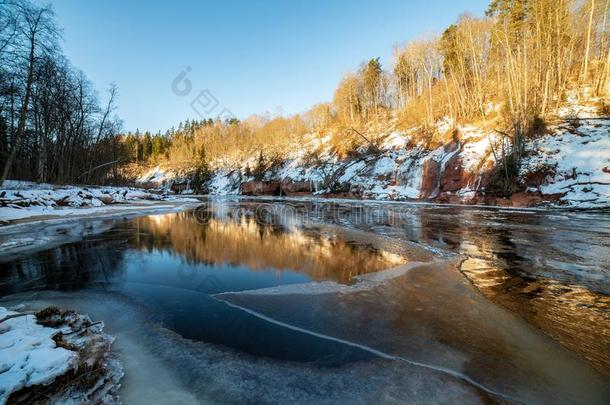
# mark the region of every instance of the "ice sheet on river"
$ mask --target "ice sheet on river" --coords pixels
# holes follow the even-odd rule
[[[355,362],[335,367],[325,367],[310,363],[282,361],[252,356],[209,343],[185,339],[154,321],[149,312],[142,306],[121,296],[90,292],[64,293],[48,291],[27,295],[27,306],[31,309],[43,307],[52,303],[86,312],[97,319],[106,319],[109,332],[116,336],[115,347],[121,354],[121,360],[125,367],[125,375],[120,394],[123,403],[147,403],[151,404],[176,403],[287,403],[293,404],[330,403],[368,404],[373,402],[388,403],[461,403],[468,404],[489,403],[489,397],[482,391],[452,376],[399,361],[381,358]],[[12,303],[22,302],[23,296],[11,296]]]
[[[607,382],[587,364],[511,313],[483,298],[455,269],[454,264],[443,262],[415,267],[394,277],[385,277],[385,282],[362,281],[367,288],[355,286],[338,286],[334,289],[327,285],[320,289],[315,285],[290,286],[239,293],[218,293],[217,298],[265,319],[310,333],[365,348],[384,357],[396,359],[417,365],[424,369],[434,369],[460,378],[491,393],[510,399],[528,403],[604,403],[610,396],[610,388]]]

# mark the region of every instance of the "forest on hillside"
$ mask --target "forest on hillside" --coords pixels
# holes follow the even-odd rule
[[[177,168],[196,169],[204,175],[217,167],[229,167],[256,156],[261,169],[282,159],[303,141],[305,134],[329,134],[337,157],[348,157],[363,149],[375,153],[377,138],[391,129],[408,130],[416,134],[416,142],[435,147],[454,135],[453,130],[439,131],[437,121],[443,118],[454,124],[471,123],[495,131],[505,137],[507,147],[498,152],[497,160],[515,171],[519,165],[524,139],[544,133],[546,124],[554,120],[557,111],[570,97],[581,103],[594,102],[603,113],[610,113],[610,102],[607,98],[610,67],[609,0],[492,0],[483,17],[465,14],[438,35],[425,37],[395,48],[392,66],[383,66],[375,56],[342,78],[336,89],[332,101],[315,105],[307,112],[290,116],[255,115],[243,120],[222,121],[208,117],[184,122],[164,133],[122,133],[119,119],[113,115],[118,90],[111,85],[107,104],[100,105],[97,94],[82,72],[70,66],[59,48],[60,31],[55,25],[51,8],[35,6],[25,1],[2,1],[0,41],[0,161],[4,169],[2,179],[8,177],[54,182],[120,182],[125,180],[118,168],[127,163],[147,164],[164,162]]]

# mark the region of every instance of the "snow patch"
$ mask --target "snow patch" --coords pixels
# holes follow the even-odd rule
[[[26,316],[10,319],[0,323],[0,402],[5,403],[11,394],[25,387],[36,385],[47,385],[57,378],[77,366],[77,353],[58,347],[53,339],[58,330],[36,324],[36,317],[30,314]],[[17,314],[0,306],[0,319]]]
[[[610,131],[610,120],[597,121],[591,120],[576,128],[563,126],[554,128],[552,133],[534,141],[529,145],[529,149],[537,152],[524,159],[521,169],[521,175],[549,169],[554,170],[554,175],[547,177],[547,181],[538,190],[544,194],[562,194],[561,201],[568,206],[582,208],[597,208],[610,206]]]
[[[106,212],[138,209],[138,207],[125,205],[132,203],[138,203],[141,210],[143,205],[151,204],[158,201],[170,201],[195,202],[196,200],[166,195],[153,194],[140,189],[124,187],[96,187],[56,186],[26,182],[7,181],[4,187],[0,192],[0,222],[4,222],[27,218],[43,216],[63,216],[86,215],[99,212]]]

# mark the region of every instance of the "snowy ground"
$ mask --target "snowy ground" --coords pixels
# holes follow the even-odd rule
[[[93,323],[88,317],[69,312],[52,315],[42,321],[36,316],[9,310],[0,306],[0,403],[5,404],[11,395],[22,390],[18,398],[12,398],[16,402],[38,400],[38,389],[44,386],[44,396],[51,403],[104,403],[109,404],[118,402],[117,394],[123,374],[122,368],[117,361],[107,356],[114,338],[102,333],[103,323]],[[77,384],[79,373],[93,373],[88,368],[100,370],[99,380],[93,379],[90,386]],[[68,375],[73,384],[66,386],[62,382],[56,383],[56,379]],[[57,324],[49,327],[49,322]]]
[[[28,182],[7,180],[0,191],[0,224],[12,221],[44,217],[67,217],[120,214],[128,212],[135,212],[157,210],[164,207],[160,204],[166,203],[166,208],[171,208],[183,203],[192,203],[198,200],[168,195],[154,194],[140,189],[124,187],[95,187],[57,186]]]
[[[37,325],[35,316],[28,315],[23,317],[10,319],[0,324],[0,365],[2,372],[2,377],[0,381],[0,402],[5,403],[10,394],[22,388],[38,384],[46,385],[76,366],[77,362],[77,356],[75,352],[58,347],[52,337],[59,332],[55,329]],[[0,319],[17,314],[0,306]]]
[[[562,194],[561,200],[570,206],[585,208],[610,207],[610,120],[583,120],[581,125],[577,127],[559,126],[552,129],[553,133],[532,142],[529,148],[539,152],[526,158],[521,172],[534,172],[541,169],[549,168],[551,172],[546,182],[539,187],[539,191],[545,194]]]

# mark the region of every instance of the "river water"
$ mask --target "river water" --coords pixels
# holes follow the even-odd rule
[[[419,401],[446,402],[607,403],[610,398],[610,221],[608,214],[503,210],[466,207],[340,201],[213,199],[190,211],[137,217],[22,226],[0,234],[0,243],[25,238],[50,241],[16,253],[0,255],[0,306],[23,304],[31,309],[53,304],[70,307],[105,321],[107,331],[117,336],[114,348],[127,369],[121,394],[125,402],[309,403],[313,402],[396,403]]]

